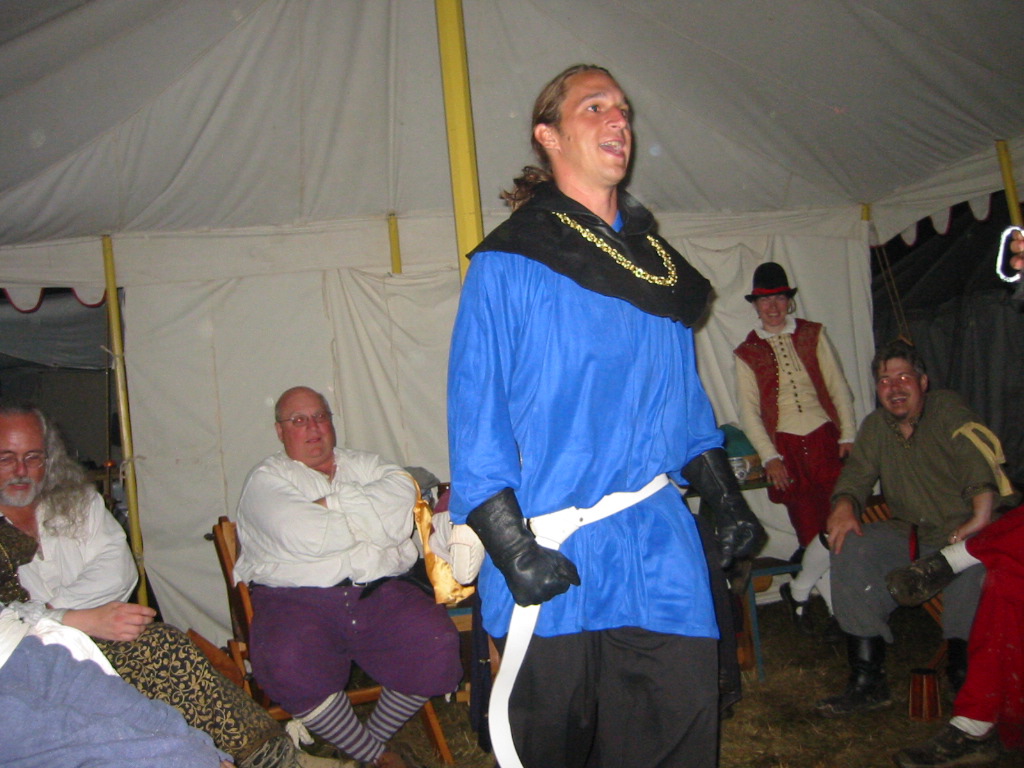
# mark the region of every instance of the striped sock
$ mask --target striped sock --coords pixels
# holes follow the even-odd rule
[[[382,742],[387,742],[425,703],[429,697],[403,694],[388,688],[383,688],[381,695],[367,724],[367,729],[371,734]]]
[[[364,762],[375,762],[385,750],[384,739],[378,739],[358,719],[345,692],[339,692],[330,696],[319,705],[305,713],[296,716],[308,729],[356,760]]]

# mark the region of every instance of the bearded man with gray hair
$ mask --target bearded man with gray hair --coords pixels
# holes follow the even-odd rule
[[[0,403],[0,601],[16,612],[23,622],[33,627],[45,617],[89,634],[120,677],[151,699],[162,700],[179,710],[188,724],[209,734],[220,751],[231,755],[240,768],[291,768],[295,763],[295,748],[281,727],[246,693],[217,672],[194,643],[179,629],[154,621],[156,610],[127,601],[139,577],[123,530],[106,509],[101,497],[87,481],[81,467],[69,456],[57,430],[40,410],[28,404]]]

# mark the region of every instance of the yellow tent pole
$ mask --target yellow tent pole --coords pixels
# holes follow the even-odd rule
[[[143,605],[148,605],[148,597],[141,531],[138,512],[138,500],[133,445],[124,360],[122,325],[116,280],[112,240],[109,235],[103,235],[102,240],[107,302],[109,335],[114,358],[122,449],[122,460],[125,467],[124,478],[129,520],[129,539],[139,573],[138,602]]]
[[[996,140],[996,147],[1003,180],[1011,225],[1018,226],[1024,226],[1013,171],[1012,162],[1008,145],[1005,140]]]
[[[483,236],[483,228],[470,94],[464,23],[461,0],[434,0],[437,23],[448,140],[450,169],[460,274],[464,279],[468,264],[466,254],[479,244]]]
[[[391,269],[392,274],[402,274],[402,264],[399,233],[397,218],[395,212],[388,212],[387,217],[392,268]]]

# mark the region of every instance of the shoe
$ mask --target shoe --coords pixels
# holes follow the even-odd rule
[[[800,602],[795,600],[792,594],[790,582],[787,582],[780,587],[779,593],[783,601],[788,609],[792,620],[797,629],[803,634],[807,636],[813,636],[816,634],[813,621],[809,611],[809,601]]]
[[[885,641],[881,636],[865,637],[847,635],[847,651],[851,672],[845,691],[841,694],[823,699],[815,704],[815,710],[824,717],[838,717],[881,709],[892,705],[892,701],[886,679],[884,667],[886,648]]]
[[[375,762],[366,764],[375,768],[423,768],[420,764],[413,761],[412,757],[402,750],[390,746]]]
[[[846,690],[841,694],[820,700],[815,705],[815,710],[824,717],[840,717],[883,709],[892,706],[892,700],[886,681],[881,681],[869,687],[848,685]]]
[[[948,723],[932,739],[920,745],[902,750],[894,756],[896,764],[902,768],[952,768],[956,766],[970,766],[987,765],[999,757],[1001,751],[995,727],[985,737],[975,738]]]
[[[886,580],[889,592],[895,601],[901,606],[916,606],[927,601],[950,583],[956,576],[949,563],[940,551],[918,560],[903,568],[897,569],[889,573]]]
[[[822,639],[826,644],[835,645],[844,642],[846,638],[846,634],[841,628],[835,616],[830,616],[822,633]]]

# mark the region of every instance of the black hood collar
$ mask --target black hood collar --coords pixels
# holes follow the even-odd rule
[[[558,190],[554,183],[548,182],[539,185],[533,197],[493,231],[467,257],[471,259],[478,252],[495,251],[514,253],[542,263],[587,289],[603,295],[624,300],[647,313],[673,319],[691,327],[699,321],[708,305],[711,293],[711,284],[670,245],[657,235],[655,219],[649,211],[624,190],[619,190],[618,201],[623,228],[617,232],[593,212]],[[638,277],[576,231],[559,220],[554,213],[565,214],[613,248],[638,267],[653,275],[665,275],[667,270],[662,258],[647,237],[655,238],[675,266],[677,278],[672,286],[657,285]]]

